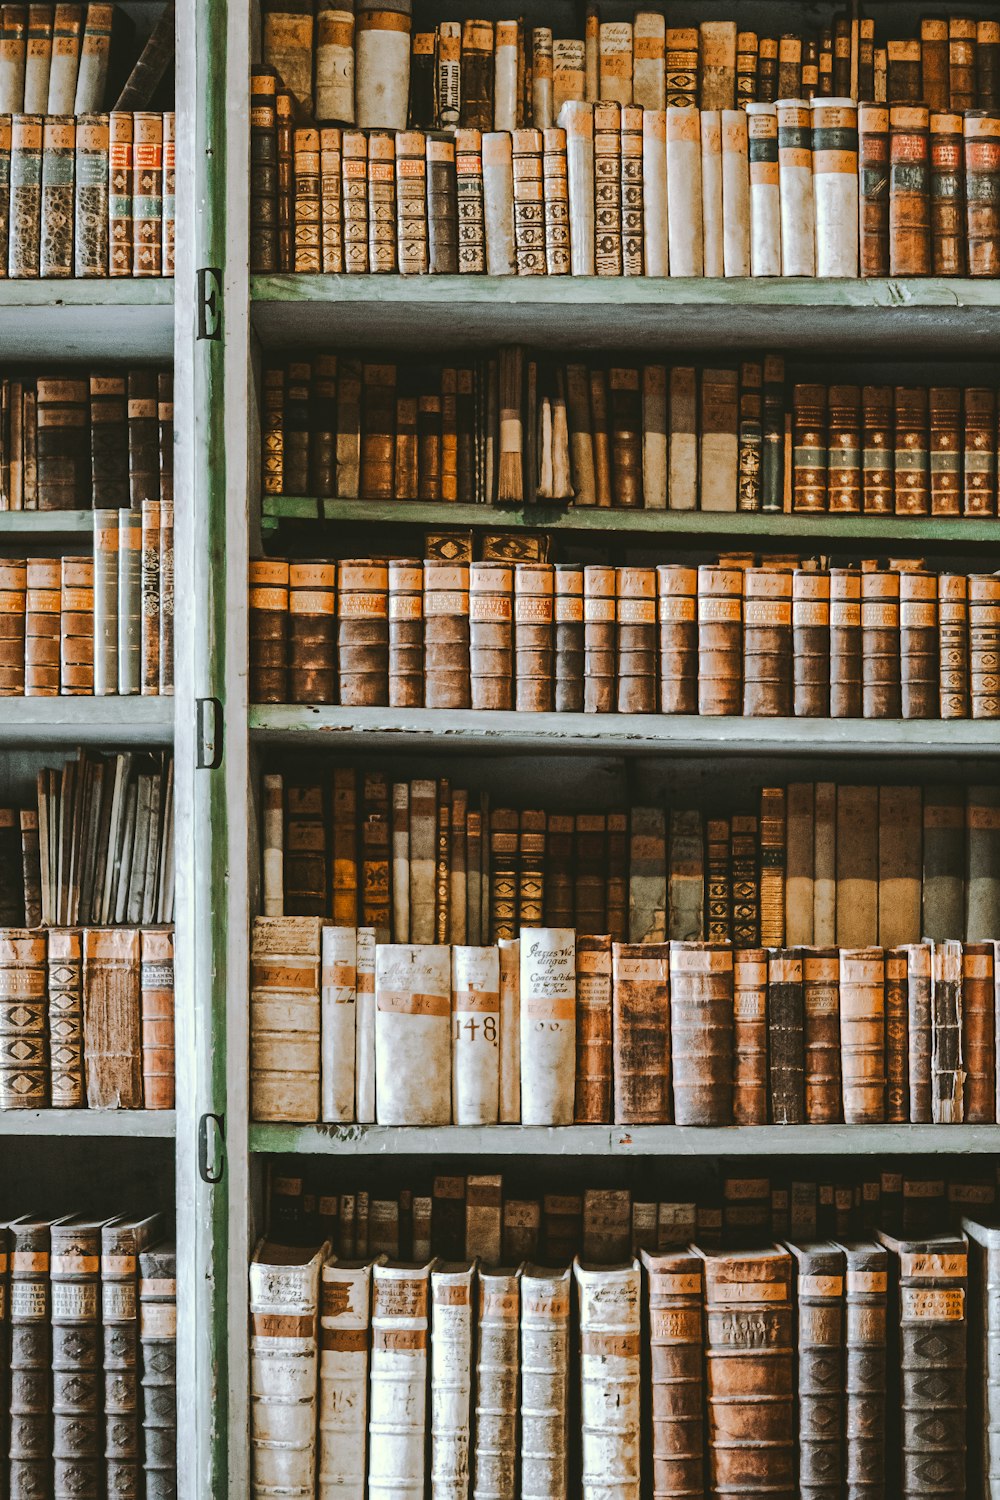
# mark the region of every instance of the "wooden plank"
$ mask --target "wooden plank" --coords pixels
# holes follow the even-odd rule
[[[172,697],[33,697],[4,699],[0,722],[0,747],[84,745],[122,748],[133,746],[169,746],[173,739],[174,701]]]
[[[175,1136],[176,1120],[175,1111],[132,1110],[45,1109],[41,1110],[0,1110],[0,1136],[59,1138],[98,1137],[145,1139],[171,1139]]]
[[[29,348],[32,360],[53,360],[63,363],[82,359],[111,358],[122,360],[169,360],[174,350],[174,284],[171,278],[94,280],[0,281],[0,360],[22,359]]]
[[[0,511],[0,542],[9,537],[13,538],[23,536],[29,539],[84,535],[93,538],[93,510],[51,511]]]

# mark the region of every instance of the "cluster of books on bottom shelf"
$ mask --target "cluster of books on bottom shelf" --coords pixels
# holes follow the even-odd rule
[[[620,944],[567,929],[529,928],[494,947],[378,944],[373,930],[323,925],[319,918],[257,918],[253,926],[250,1009],[251,1114],[255,1120],[353,1122],[406,1126],[520,1124],[558,1126],[586,1123],[716,1125],[918,1122],[997,1122],[996,1041],[1000,1008],[1000,943],[923,942],[892,949],[733,949],[729,944],[683,943]]]
[[[145,1496],[147,1500],[172,1500],[176,1493],[176,1413],[175,1404],[176,1288],[175,1252],[164,1216],[123,1213],[112,1218],[74,1214],[52,1220],[29,1215],[0,1223],[0,1443],[5,1456],[4,1493],[14,1496]]]
[[[39,770],[35,805],[18,808],[0,806],[0,925],[24,927],[171,923],[174,918],[173,799],[173,757],[169,752],[95,754],[81,751],[59,769]]]
[[[986,1357],[1000,1326],[990,1287],[996,1275],[1000,1235],[970,1220],[967,1231],[912,1238],[881,1231],[863,1240],[766,1243],[723,1250],[684,1243],[603,1266],[580,1260],[488,1266],[473,1259],[400,1262],[379,1257],[341,1263],[329,1249],[259,1244],[250,1267],[253,1500],[279,1493],[330,1496],[441,1494],[637,1500],[640,1494],[792,1497],[850,1492],[905,1496],[986,1494],[996,1456],[990,1428],[1000,1414],[1000,1385]]]
[[[173,928],[58,928],[34,930],[0,927],[0,1109],[76,1108],[111,1109],[172,1109],[174,1104],[174,1009]]]
[[[340,925],[372,927],[396,942],[486,943],[516,937],[519,927],[543,925],[611,935],[616,942],[732,940],[737,947],[837,946],[890,948],[922,938],[984,940],[1000,932],[1000,788],[984,785],[875,786],[803,782],[764,787],[758,796],[729,783],[713,787],[710,814],[693,808],[638,805],[606,812],[561,798],[557,808],[516,808],[443,779],[396,781],[379,771],[336,765],[324,775],[291,769],[263,777],[262,862],[263,915],[328,917]]]

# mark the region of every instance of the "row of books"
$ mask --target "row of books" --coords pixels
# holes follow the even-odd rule
[[[0,927],[0,1109],[76,1108],[109,1109],[172,1109],[174,1105],[174,1019],[173,930],[168,927],[59,928],[46,930]]]
[[[785,1169],[739,1176],[735,1164],[699,1170],[696,1190],[674,1177],[669,1159],[617,1160],[602,1169],[592,1157],[571,1178],[568,1161],[558,1176],[522,1166],[516,1172],[461,1174],[420,1171],[419,1159],[411,1158],[386,1175],[384,1160],[377,1176],[352,1178],[345,1168],[316,1158],[272,1158],[269,1188],[268,1237],[287,1245],[312,1247],[326,1239],[341,1260],[374,1258],[469,1260],[514,1266],[526,1261],[565,1265],[576,1256],[598,1265],[696,1240],[713,1248],[785,1238],[846,1240],[871,1235],[878,1227],[909,1236],[959,1229],[963,1214],[993,1220],[998,1195],[994,1168],[961,1172],[953,1156],[935,1177],[883,1159],[843,1158]]]
[[[918,561],[826,568],[804,560],[730,555],[715,564],[626,566],[369,558],[316,563],[269,558],[250,562],[250,697],[260,703],[308,702],[410,708],[875,719],[1000,718],[1000,574],[934,573]]]
[[[140,51],[133,36],[133,26],[125,7],[92,0],[88,3],[6,3],[0,6],[0,43],[4,65],[0,72],[0,114],[20,113],[77,116],[113,107],[118,110],[148,108],[173,59],[173,0],[169,0]]]
[[[430,778],[396,781],[382,772],[334,765],[331,770],[265,774],[261,833],[263,914],[314,917],[375,929],[383,942],[482,944],[515,937],[519,927],[543,925],[611,935],[616,942],[733,941],[737,947],[894,947],[923,938],[985,940],[1000,931],[1000,787],[984,785],[881,786],[799,782],[752,791],[728,781],[707,790],[710,810],[663,804],[572,812],[572,797],[555,808],[512,808],[478,791]]]
[[[173,504],[149,500],[139,510],[94,510],[94,557],[69,556],[0,561],[0,696],[169,695],[173,693]]]
[[[986,1356],[999,1322],[991,1291],[998,1253],[997,1231],[970,1220],[967,1231],[911,1240],[883,1231],[862,1241],[784,1243],[717,1251],[697,1243],[602,1266],[580,1261],[487,1268],[472,1261],[337,1261],[328,1243],[299,1250],[261,1241],[250,1265],[252,1497],[259,1500],[279,1492],[323,1498],[371,1495],[432,1494],[638,1500],[639,1495],[774,1497],[850,1493],[964,1497],[989,1493],[995,1444],[983,1433],[1000,1409],[1000,1388]]]
[[[898,515],[994,516],[997,512],[997,392],[984,386],[786,383],[783,358],[769,353],[731,368],[554,361],[535,351],[510,348],[465,366],[374,362],[351,355],[326,354],[264,369],[262,470],[264,495],[493,504],[572,502],[578,506],[686,510]]]
[[[174,921],[173,796],[173,757],[168,753],[121,752],[103,755],[80,751],[74,759],[37,773],[35,804],[23,808],[0,807],[0,924],[26,928],[163,924]]]
[[[11,373],[0,378],[0,510],[64,511],[82,508],[130,506],[138,511],[146,500],[173,503],[173,370],[142,369],[114,372],[44,375]]]
[[[483,133],[365,132],[329,127],[281,131],[262,122],[258,150],[275,164],[252,165],[250,205],[251,265],[255,271],[438,274],[719,277],[997,276],[1000,272],[1000,212],[997,202],[1000,109],[940,115],[920,104],[891,106],[814,99],[748,104],[745,110],[643,109],[611,103],[563,105],[559,127]]]
[[[253,929],[250,1011],[251,1116],[256,1119],[423,1126],[620,1124],[745,1125],[997,1122],[996,1041],[1000,993],[1000,943],[925,942],[892,948],[735,949],[729,944],[679,943],[613,944],[609,936],[576,935],[572,929],[521,928],[519,938],[493,946],[376,944],[371,929],[326,926],[317,918],[258,918]]]
[[[147,1500],[174,1500],[176,1488],[176,1256],[164,1215],[124,1212],[112,1218],[73,1213],[50,1220],[31,1214],[0,1223],[0,1437],[4,1493],[12,1496],[145,1496]]]
[[[608,100],[657,110],[669,105],[727,109],[753,101],[834,95],[901,103],[921,100],[937,110],[1000,106],[1000,22],[958,16],[920,19],[919,31],[893,17],[889,37],[878,37],[872,17],[836,13],[825,27],[768,37],[721,18],[690,26],[671,26],[660,11],[636,9],[632,19],[602,19],[598,5],[587,6],[582,36],[561,37],[546,26],[530,27],[521,20],[446,20],[411,33],[410,4],[342,3],[326,0],[292,6],[285,0],[271,0],[263,7],[263,62],[279,74],[300,116],[372,127],[491,130],[552,126],[564,102]]]
[[[73,116],[32,114],[0,115],[0,266],[11,279],[56,278],[157,277],[174,275],[175,211],[175,113],[138,111]]]

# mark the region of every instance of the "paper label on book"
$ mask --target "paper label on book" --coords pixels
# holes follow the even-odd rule
[[[480,1320],[489,1320],[494,1319],[504,1321],[516,1320],[519,1300],[516,1293],[496,1291],[481,1284],[480,1309]]]
[[[716,1282],[712,1288],[712,1300],[718,1303],[761,1302],[784,1301],[788,1294],[785,1282],[748,1282],[738,1283]]]
[[[688,1295],[697,1294],[701,1288],[701,1276],[697,1273],[683,1273],[650,1271],[650,1289],[652,1294],[667,1295]]]
[[[843,1294],[843,1278],[839,1276],[809,1275],[801,1275],[798,1279],[799,1296],[838,1297]]]
[[[536,1293],[530,1290],[526,1282],[522,1295],[522,1303],[525,1316],[550,1321],[557,1321],[567,1319],[569,1315],[569,1289],[546,1293]]]
[[[944,1180],[931,1180],[933,1181],[907,1179],[902,1185],[902,1189],[904,1198],[919,1199],[941,1198],[944,1194]]]
[[[452,1283],[435,1279],[433,1289],[433,1301],[436,1306],[468,1306],[470,1302],[470,1287],[468,1283]]]
[[[438,995],[416,992],[395,992],[378,990],[376,996],[376,1004],[379,1011],[400,1014],[430,1016],[449,1016],[451,1009],[450,996]]]
[[[47,1251],[19,1251],[15,1250],[12,1255],[11,1266],[12,1271],[15,1276],[38,1272],[47,1273],[49,1268],[49,1255]]]
[[[940,1290],[911,1288],[901,1288],[901,1321],[961,1321],[965,1315],[964,1289],[944,1289]]]
[[[904,1251],[900,1253],[900,1271],[902,1276],[927,1277],[964,1278],[967,1273],[968,1264],[966,1254],[913,1253]]]
[[[847,1271],[847,1294],[884,1294],[887,1290],[887,1272],[853,1271]]]
[[[45,1283],[16,1281],[11,1286],[11,1315],[14,1320],[31,1321],[48,1318],[48,1302]]]
[[[143,1303],[140,1310],[140,1336],[144,1339],[164,1339],[168,1340],[176,1338],[176,1306],[171,1303]],[[312,1322],[310,1318],[307,1333],[312,1330]]]
[[[652,1342],[700,1342],[701,1334],[701,1306],[678,1308],[650,1308],[650,1336]]]
[[[54,1322],[61,1320],[96,1322],[98,1313],[98,1287],[96,1283],[69,1283],[53,1281],[51,1290],[52,1308],[52,1318]]]
[[[135,1283],[131,1281],[105,1282],[102,1286],[102,1315],[105,1322],[122,1322],[134,1320],[136,1316],[137,1300]]]

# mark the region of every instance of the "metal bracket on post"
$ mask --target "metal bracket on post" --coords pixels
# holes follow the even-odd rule
[[[223,1115],[211,1113],[201,1114],[198,1129],[198,1164],[200,1177],[207,1185],[216,1185],[221,1182],[224,1170],[225,1142],[225,1124]],[[210,1159],[209,1152],[209,1122],[215,1126],[215,1146]]]
[[[197,769],[218,770],[222,763],[223,749],[222,704],[217,698],[209,697],[196,700],[197,723],[196,727],[197,741]]]
[[[223,284],[221,268],[207,267],[197,270],[197,319],[198,325],[197,340],[221,341],[222,331],[222,304]]]

